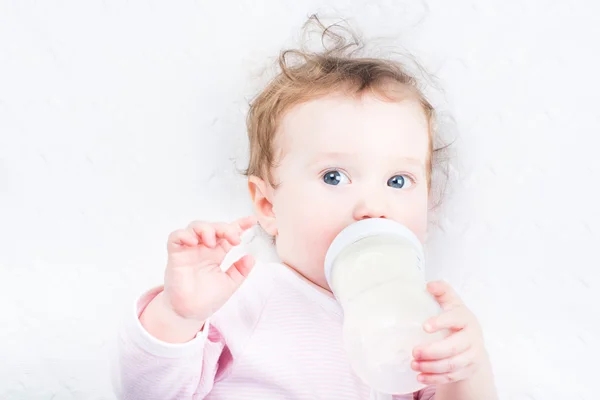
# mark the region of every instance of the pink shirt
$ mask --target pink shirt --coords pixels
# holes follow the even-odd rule
[[[120,334],[119,343],[119,366],[115,376],[120,399],[132,400],[205,399],[211,400],[226,399],[299,399],[306,400],[325,399],[366,400],[370,399],[370,390],[352,371],[342,346],[342,311],[335,299],[319,291],[280,263],[257,263],[247,280],[228,302],[212,317],[203,330],[190,342],[182,344],[169,344],[154,338],[142,326],[138,318],[146,306],[163,288],[158,287],[147,292],[139,298]],[[427,400],[434,399],[435,387],[428,387],[412,395],[394,396],[398,400],[420,399]]]

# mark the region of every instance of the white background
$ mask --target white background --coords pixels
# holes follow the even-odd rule
[[[429,277],[449,279],[482,321],[502,400],[596,399],[599,352],[599,245],[600,104],[599,7],[595,1],[472,0],[384,1],[96,1],[1,1],[0,6],[0,399],[114,399],[110,385],[109,358],[118,318],[140,292],[161,281],[166,256],[165,242],[169,233],[195,219],[234,219],[250,211],[244,180],[235,170],[245,166],[244,112],[248,101],[260,84],[260,72],[270,65],[281,46],[292,43],[307,15],[332,4],[345,16],[353,16],[366,35],[393,33],[439,78],[458,131],[452,172],[457,179],[429,243]]]

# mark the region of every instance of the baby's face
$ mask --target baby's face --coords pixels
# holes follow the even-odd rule
[[[410,228],[424,243],[426,234],[428,199],[426,168],[429,141],[427,120],[421,106],[414,100],[407,99],[401,102],[385,102],[372,95],[364,95],[362,99],[336,95],[307,102],[291,109],[282,120],[276,143],[283,157],[280,164],[274,171],[275,181],[281,185],[272,192],[271,200],[275,226],[277,251],[282,260],[319,286],[328,289],[323,270],[324,257],[328,247],[336,235],[349,224],[362,219],[381,217],[400,222]]]

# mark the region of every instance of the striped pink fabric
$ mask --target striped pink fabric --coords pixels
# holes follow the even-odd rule
[[[184,344],[169,344],[152,337],[141,325],[138,318],[145,307],[162,288],[158,287],[145,293],[127,316],[119,337],[118,367],[115,371],[115,381],[119,398],[129,400],[205,399],[211,400],[230,399],[240,400],[249,399],[295,399],[309,400],[322,399],[369,400],[371,391],[352,372],[341,343],[342,325],[342,310],[336,301],[307,283],[284,265],[276,263],[258,263],[246,281],[230,300],[211,318],[206,328],[191,341]],[[412,395],[396,396],[396,400],[422,399],[427,400],[434,399],[435,387],[429,387]]]

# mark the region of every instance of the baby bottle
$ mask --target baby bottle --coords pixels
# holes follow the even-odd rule
[[[439,305],[427,291],[423,270],[424,253],[420,240],[406,227],[389,219],[372,218],[359,221],[348,226],[337,235],[328,249],[325,259],[325,273],[328,284],[344,310],[343,336],[344,346],[353,369],[358,376],[376,392],[388,394],[405,394],[414,392],[426,386],[416,380],[418,373],[410,368],[413,348],[418,345],[440,339],[446,335],[442,332],[428,333],[423,330],[423,322],[440,312]]]

